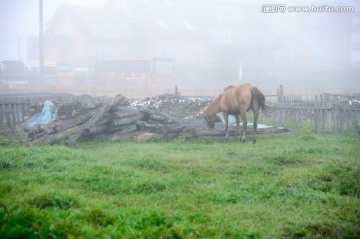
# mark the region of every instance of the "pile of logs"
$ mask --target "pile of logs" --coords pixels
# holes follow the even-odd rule
[[[120,95],[118,95],[105,103],[89,108],[88,112],[83,112],[75,117],[66,118],[62,117],[46,125],[39,125],[35,127],[27,128],[25,122],[21,127],[27,134],[30,141],[30,145],[45,144],[53,144],[61,142],[71,145],[80,139],[88,140],[95,139],[105,139],[113,141],[118,141],[124,139],[129,139],[142,133],[153,133],[157,135],[163,135],[163,140],[169,140],[183,136],[190,138],[206,137],[215,138],[224,137],[224,128],[210,130],[206,128],[204,123],[199,124],[189,123],[185,120],[174,117],[164,113],[159,112],[146,108],[142,108],[128,107],[129,103],[127,99]],[[282,130],[273,127],[264,131],[258,130],[258,133],[278,133]],[[230,135],[236,135],[235,130],[230,130]]]

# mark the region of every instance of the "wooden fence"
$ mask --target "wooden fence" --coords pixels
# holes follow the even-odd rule
[[[282,101],[278,102],[276,106],[276,112],[274,115],[276,123],[283,125],[291,125],[294,127],[303,125],[307,123],[312,124],[313,130],[316,132],[342,132],[355,126],[360,128],[360,102],[359,98],[353,96],[339,95],[323,94],[319,96],[320,101],[288,101],[285,96]]]
[[[41,93],[36,94],[21,94],[15,95],[11,94],[5,95],[0,95],[0,127],[14,128],[24,122],[27,116],[32,115],[38,112],[34,112],[35,109],[39,109],[38,105],[39,106],[43,104],[46,100],[50,100],[54,102],[69,103],[77,102],[77,97],[71,94],[65,94]]]
[[[313,130],[317,132],[341,132],[355,126],[360,128],[360,95],[344,95],[324,94],[320,95],[311,101],[302,101],[300,96],[285,96],[283,87],[281,86],[276,95],[272,95],[278,103],[274,103],[276,109],[273,121],[279,125],[287,125],[291,124],[300,126],[307,122],[313,123]],[[11,95],[13,94],[4,95],[0,95],[0,127],[7,127],[14,128],[19,125],[24,121],[24,117],[37,113],[33,111],[36,105],[42,105],[46,99],[55,102],[68,103],[75,102],[80,99],[70,94],[41,93],[43,94]]]

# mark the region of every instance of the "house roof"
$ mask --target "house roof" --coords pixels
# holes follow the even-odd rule
[[[187,38],[194,39],[207,37],[207,33],[205,29],[214,22],[214,5],[204,4],[194,1],[166,0],[122,0],[121,2],[112,0],[108,0],[104,7],[110,9],[116,9],[121,13],[130,15],[146,29],[147,33],[151,34],[155,38],[159,37],[164,38]],[[200,9],[201,14],[198,13]]]
[[[101,7],[97,7],[81,6],[62,4],[58,8],[55,14],[47,26],[47,32],[51,32],[54,25],[58,23],[59,18],[64,15],[68,16],[74,24],[79,32],[89,41],[100,40],[106,41],[107,40],[129,40],[124,35],[121,26],[130,26],[134,27],[136,24],[133,19],[122,15],[113,10],[111,11],[105,9]]]
[[[250,3],[240,4],[235,0],[171,0],[108,0],[103,7],[95,7],[68,5],[60,5],[56,13],[53,17],[48,26],[48,30],[51,31],[52,27],[63,14],[67,15],[87,41],[105,42],[123,42],[140,43],[147,40],[145,36],[149,36],[155,39],[175,39],[208,41],[211,38],[215,28],[246,28],[246,24],[250,21],[252,21],[252,27],[262,23],[255,23],[245,15],[242,17],[237,17],[237,14],[242,14],[241,10],[245,8],[255,8]],[[230,17],[225,17],[228,9],[235,9],[232,14],[237,18],[234,20]],[[219,10],[221,6],[225,10],[221,13],[225,18],[220,17]]]
[[[69,5],[64,4],[60,5],[46,29],[51,30],[54,25],[63,14],[67,15],[73,22],[82,35],[88,39],[123,39],[123,32],[118,28],[129,26],[134,31],[135,36],[141,33],[137,32],[142,29],[156,38],[158,37],[167,38],[165,37],[188,38],[193,39],[200,38],[202,39],[208,37],[208,30],[210,25],[215,25],[215,6],[212,4],[204,4],[196,1],[164,0],[131,0],[113,1],[109,0],[103,7],[93,7]],[[103,34],[107,30],[110,34]]]

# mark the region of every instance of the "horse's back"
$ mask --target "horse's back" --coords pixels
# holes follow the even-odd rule
[[[250,105],[251,104],[252,94],[251,89],[252,91],[253,85],[249,84],[244,84],[236,87],[236,92],[235,90],[236,97],[239,103],[246,104],[246,105]]]
[[[245,107],[247,109],[250,107],[252,96],[251,90],[253,86],[250,84],[242,84],[244,85],[234,86],[230,86],[225,89],[222,95],[221,100],[221,106],[222,110],[227,112],[231,114],[231,113],[238,114],[240,110],[241,107]]]

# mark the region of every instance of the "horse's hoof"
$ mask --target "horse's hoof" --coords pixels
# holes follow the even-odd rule
[[[240,142],[242,144],[246,143],[245,142],[245,139],[241,139]]]
[[[253,142],[253,144],[256,144],[256,139],[254,139]]]

